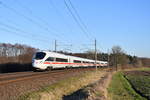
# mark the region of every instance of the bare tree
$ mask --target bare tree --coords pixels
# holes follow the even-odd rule
[[[1,65],[3,63],[15,62],[13,63],[25,63],[29,62],[27,63],[31,62],[31,59],[33,54],[37,49],[31,47],[26,45],[14,44],[14,45],[12,44],[0,43],[0,61]]]
[[[122,67],[128,64],[128,60],[129,61],[126,54],[124,52],[120,46],[113,46],[112,49],[111,60],[110,58],[111,61],[110,62],[114,67],[115,65],[116,71],[118,68],[118,66],[122,66]]]

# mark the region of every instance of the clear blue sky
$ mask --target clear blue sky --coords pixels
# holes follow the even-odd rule
[[[94,38],[96,38],[98,42],[98,49],[103,52],[107,52],[107,49],[110,49],[112,46],[117,45],[121,46],[126,52],[132,55],[136,55],[142,57],[150,57],[150,45],[149,47],[150,39],[150,0],[71,0],[77,11],[84,22],[87,26],[90,33],[88,33],[88,37],[83,33],[74,20],[64,4],[64,0],[0,0],[2,2],[0,5],[0,43],[10,43],[14,44],[15,43],[26,44],[37,48],[44,49],[49,49],[54,50],[54,40],[56,39],[58,42],[58,49],[61,50],[70,49],[74,52],[80,52],[88,50],[94,47],[88,44],[94,44]],[[72,47],[62,46],[65,44],[72,44]],[[19,32],[17,31],[19,28]]]

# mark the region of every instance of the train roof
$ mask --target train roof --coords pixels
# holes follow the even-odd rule
[[[76,60],[84,61],[91,62],[95,62],[95,60],[93,60],[85,58],[77,57],[63,54],[55,52],[47,51],[37,51],[40,52],[44,52],[49,55],[53,57],[67,58],[72,58]],[[106,63],[106,61],[96,61],[102,63]]]

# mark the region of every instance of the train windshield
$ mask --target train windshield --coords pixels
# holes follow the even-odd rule
[[[42,52],[37,52],[35,56],[35,59],[38,60],[43,59],[45,57],[46,53]]]

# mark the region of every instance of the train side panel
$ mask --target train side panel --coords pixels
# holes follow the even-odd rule
[[[32,66],[37,69],[45,70],[49,68],[54,68],[52,69],[59,68],[70,68],[75,67],[73,68],[80,67],[84,67],[95,66],[95,60],[92,60],[78,57],[70,56],[58,53],[46,51],[40,51],[42,52],[37,52],[34,56],[32,62]],[[107,66],[108,63],[104,61],[97,61],[97,66]]]

